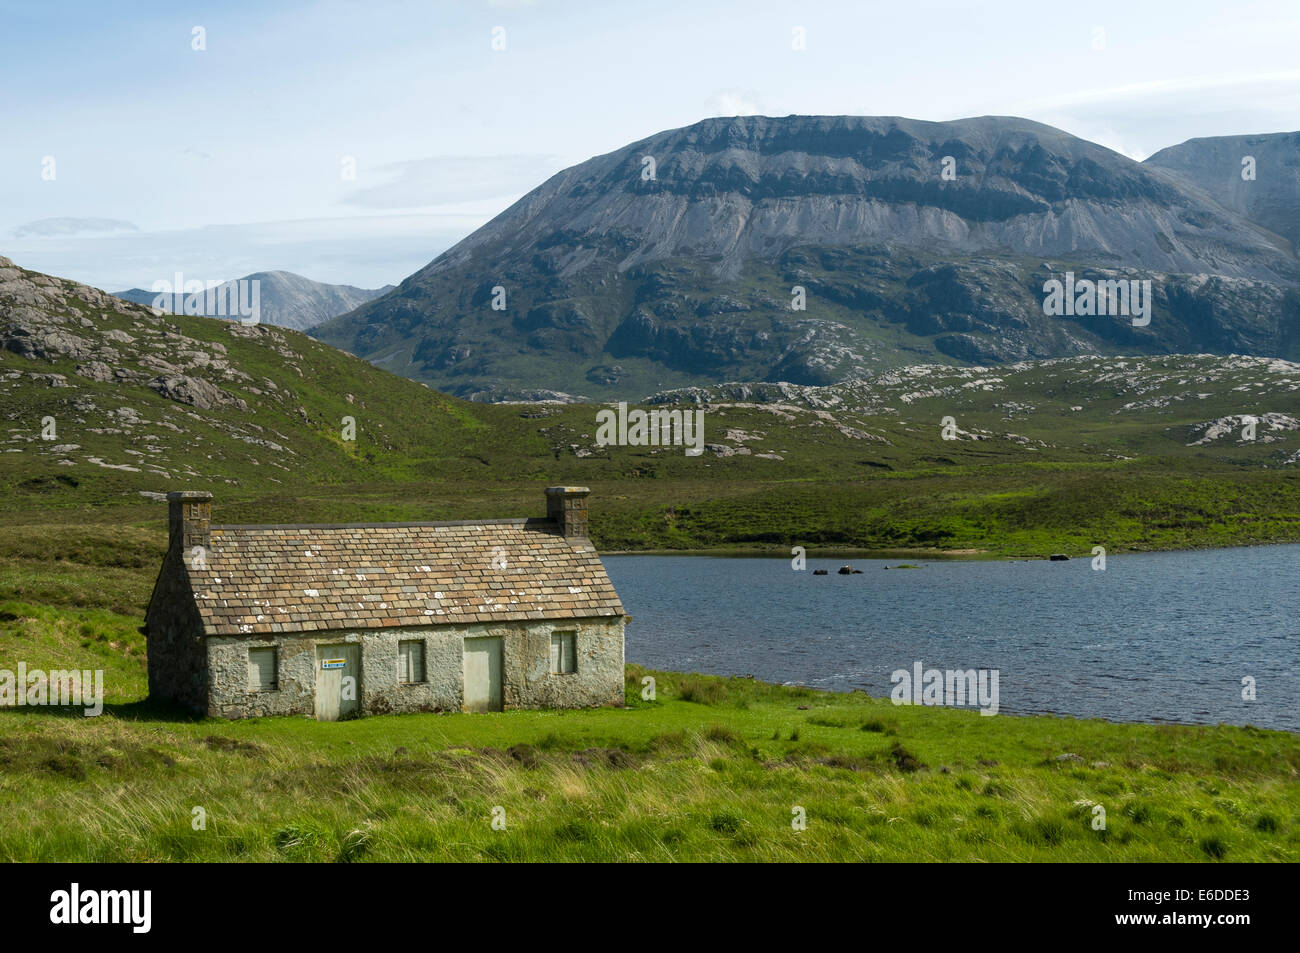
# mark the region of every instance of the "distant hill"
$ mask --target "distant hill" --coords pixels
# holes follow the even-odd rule
[[[1203,190],[1224,206],[1289,240],[1295,248],[1300,249],[1300,132],[1200,138],[1161,150],[1146,160],[1146,165],[1168,170],[1184,182]],[[1253,178],[1243,178],[1243,160],[1253,159]]]
[[[392,285],[377,289],[362,289],[347,285],[334,285],[318,282],[287,271],[272,271],[250,274],[239,281],[260,281],[260,320],[265,323],[297,330],[304,330],[348,311],[392,289]],[[115,293],[117,297],[151,307],[158,297],[157,293],[137,288]],[[215,289],[218,297],[228,291],[234,283],[230,282]],[[182,312],[183,305],[178,303],[165,309],[178,313]]]
[[[824,385],[918,362],[991,364],[1085,354],[1214,352],[1300,357],[1300,263],[1284,238],[1164,168],[1144,164],[1041,123],[1006,116],[929,123],[896,117],[793,116],[712,119],[655,135],[558,173],[390,292],[315,328],[312,334],[388,369],[462,396],[489,400],[554,392],[608,399],[737,380]],[[1069,271],[1083,279],[1150,279],[1154,301],[1151,325],[1135,328],[1128,317],[1045,315],[1043,282]],[[804,289],[806,308],[799,310],[795,288]]]

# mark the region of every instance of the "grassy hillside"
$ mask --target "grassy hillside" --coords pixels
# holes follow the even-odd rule
[[[703,403],[706,452],[694,458],[675,448],[596,446],[596,405],[479,405],[448,397],[288,330],[195,317],[162,315],[60,279],[0,266],[0,560],[13,547],[51,554],[50,571],[61,572],[67,545],[103,563],[137,546],[136,559],[157,563],[166,511],[159,494],[180,487],[211,489],[218,523],[467,518],[538,514],[544,483],[580,483],[593,487],[592,537],[604,549],[864,549],[979,550],[998,555],[1082,553],[1099,543],[1112,549],[1208,546],[1300,540],[1300,366],[1278,361],[1223,357],[1083,358],[985,368],[912,367],[860,382],[824,388],[769,387],[761,404],[742,386],[678,394]],[[1260,418],[1254,440],[1242,440],[1242,414]],[[956,440],[941,439],[943,418],[953,417]]]

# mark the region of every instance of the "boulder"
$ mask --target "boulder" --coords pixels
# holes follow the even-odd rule
[[[90,361],[76,366],[75,373],[92,381],[107,382],[114,380],[114,371],[108,364],[97,361]]]
[[[185,375],[160,375],[150,380],[147,385],[166,398],[207,410],[222,406],[233,406],[243,411],[248,411],[247,405],[242,399],[235,397],[208,381],[201,378]]]

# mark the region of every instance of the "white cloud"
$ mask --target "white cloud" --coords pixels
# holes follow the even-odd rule
[[[419,209],[455,204],[473,200],[522,195],[534,188],[560,168],[554,156],[536,155],[502,155],[498,156],[442,156],[403,161],[382,166],[371,172],[358,170],[358,183],[372,177],[389,180],[353,192],[342,200],[342,204],[373,209]]]
[[[171,279],[177,271],[191,279],[225,281],[260,271],[285,270],[328,283],[373,288],[401,281],[486,221],[487,215],[417,214],[343,217],[225,225],[166,231],[125,232],[114,235],[66,235],[6,241],[0,252],[25,268],[78,281],[112,292],[134,287],[149,288],[155,280]]]
[[[1042,109],[1142,100],[1163,96],[1236,90],[1246,86],[1281,87],[1294,94],[1295,85],[1300,82],[1300,69],[1228,76],[1201,76],[1135,83],[1103,88],[1087,89],[1019,103],[1018,107],[1026,113]]]
[[[93,235],[105,235],[138,231],[138,227],[131,222],[113,219],[88,217],[55,217],[33,221],[17,226],[12,233],[15,238],[45,238]]]
[[[706,107],[712,116],[743,116],[760,115],[764,112],[759,94],[751,89],[728,88],[715,91],[706,101]]]

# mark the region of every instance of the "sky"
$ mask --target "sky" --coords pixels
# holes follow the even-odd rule
[[[1139,160],[1187,138],[1300,130],[1300,3],[1183,0],[1127,2],[780,2],[509,0],[252,2],[0,1],[0,253],[22,265],[115,291],[175,279],[216,281],[279,268],[331,283],[376,287],[402,280],[559,170],[659,132],[714,116],[814,114],[896,115],[929,120],[1013,114],[1053,125]]]

